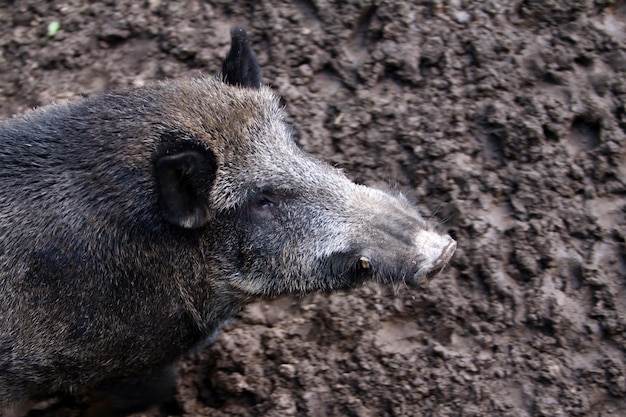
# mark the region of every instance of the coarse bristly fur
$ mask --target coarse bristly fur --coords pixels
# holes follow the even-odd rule
[[[0,393],[0,409],[30,397],[92,389],[110,399],[111,408],[118,414],[138,410],[160,398],[131,398],[124,393],[151,387],[160,396],[173,389],[171,363],[218,331],[221,325],[250,301],[263,297],[351,288],[368,281],[400,282],[416,288],[436,275],[451,258],[457,243],[434,229],[404,197],[353,184],[341,172],[309,156],[296,146],[283,119],[283,113],[275,94],[261,83],[260,71],[242,28],[232,30],[233,43],[219,78],[169,81],[34,110],[0,124]]]

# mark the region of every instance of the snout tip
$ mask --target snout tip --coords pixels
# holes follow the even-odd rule
[[[435,278],[446,266],[449,262],[456,251],[457,243],[455,240],[448,236],[446,236],[446,240],[442,246],[443,246],[440,253],[430,264],[425,272],[426,272],[418,281],[421,286],[427,284]]]
[[[456,250],[457,242],[448,236],[449,242],[442,251],[441,255],[435,262],[433,269],[441,271],[448,263],[452,257]]]

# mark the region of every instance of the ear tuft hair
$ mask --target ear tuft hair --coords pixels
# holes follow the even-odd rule
[[[234,27],[231,31],[231,48],[222,65],[222,77],[224,82],[228,84],[249,88],[259,89],[261,85],[262,73],[256,57],[249,45],[247,35],[244,29],[240,27]]]

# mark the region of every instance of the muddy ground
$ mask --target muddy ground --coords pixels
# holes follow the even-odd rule
[[[426,215],[435,217],[460,243],[452,265],[423,292],[374,286],[352,292],[258,303],[245,310],[214,345],[186,359],[180,366],[177,399],[148,416],[620,416],[626,408],[626,6],[622,0],[526,0],[504,1],[434,0],[388,1],[373,0],[215,1],[170,2],[163,0],[81,1],[3,0],[0,6],[0,116],[4,118],[32,107],[167,78],[197,77],[217,72],[228,47],[230,26],[246,26],[268,82],[283,98],[302,147],[344,169],[356,181],[380,187],[397,187],[413,195]],[[77,415],[77,409],[71,408],[31,411],[31,415]],[[57,20],[62,28],[51,38],[47,25]]]

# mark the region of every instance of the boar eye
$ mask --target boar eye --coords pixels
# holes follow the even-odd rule
[[[264,194],[261,194],[256,197],[256,204],[257,208],[261,209],[266,210],[274,208],[277,205],[276,201]]]
[[[268,219],[272,218],[274,213],[274,209],[278,206],[278,200],[267,194],[259,193],[252,199],[249,206],[249,210],[253,217],[260,219]]]

